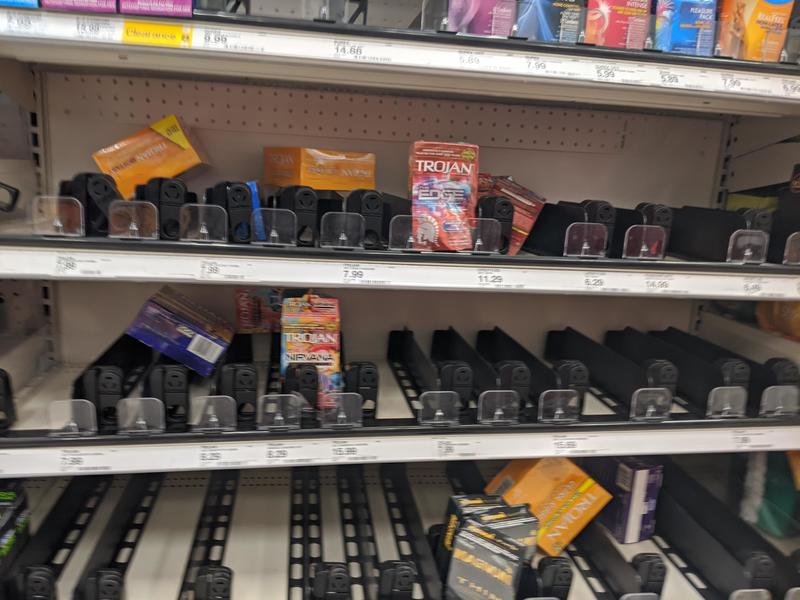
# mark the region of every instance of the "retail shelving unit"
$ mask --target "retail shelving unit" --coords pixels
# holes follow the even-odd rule
[[[220,179],[259,178],[262,145],[306,144],[371,150],[378,156],[380,189],[403,194],[407,142],[420,138],[475,141],[482,147],[481,166],[526,174],[528,184],[550,199],[608,198],[623,207],[645,199],[674,206],[688,204],[719,206],[727,192],[788,175],[793,159],[780,142],[798,128],[800,74],[791,66],[667,58],[656,53],[633,55],[589,49],[532,48],[510,41],[461,39],[306,23],[228,19],[169,21],[0,9],[0,46],[9,95],[36,116],[33,124],[39,190],[52,193],[57,182],[91,166],[90,152],[164,114],[178,113],[197,134],[212,166],[188,180],[197,189]],[[20,401],[17,431],[45,430],[47,402],[68,396],[68,383],[130,320],[136,307],[162,282],[172,283],[229,316],[230,303],[206,284],[304,286],[334,290],[342,298],[344,326],[351,354],[382,358],[389,329],[382,314],[392,314],[392,327],[408,325],[423,332],[452,324],[468,333],[495,324],[522,331],[519,339],[537,352],[547,329],[568,323],[596,335],[617,326],[694,328],[704,299],[800,299],[800,270],[789,266],[662,261],[654,263],[522,257],[410,256],[390,253],[270,250],[246,246],[32,239],[18,220],[5,220],[0,251],[9,344],[2,349]],[[419,432],[406,427],[408,415],[401,394],[389,384],[379,410],[382,432],[272,439],[265,434],[206,440],[187,435],[167,442],[100,438],[75,444],[20,435],[3,442],[4,472],[10,475],[63,473],[60,453],[87,453],[85,467],[121,472],[142,468],[187,469],[215,466],[203,449],[222,447],[218,467],[339,462],[335,448],[351,442],[360,461],[435,460],[448,455],[480,458],[633,452],[711,452],[794,448],[800,426],[785,422],[679,421],[652,426],[619,425],[492,432]],[[275,458],[267,451],[275,445],[292,449]],[[31,192],[30,174],[15,170]],[[748,343],[735,348],[746,355]]]
[[[12,375],[18,422],[0,441],[0,477],[117,474],[108,495],[117,499],[129,473],[242,469],[228,555],[240,581],[235,599],[263,597],[259,590],[286,586],[287,564],[263,569],[266,559],[288,549],[289,514],[262,510],[264,502],[289,508],[292,468],[320,466],[335,515],[335,470],[365,463],[372,506],[384,504],[377,464],[556,456],[610,456],[626,454],[701,454],[800,449],[800,419],[689,419],[679,403],[665,423],[638,423],[602,420],[612,412],[602,395],[590,394],[583,422],[562,426],[531,424],[496,428],[474,425],[445,429],[417,427],[385,356],[388,332],[408,325],[427,348],[429,333],[452,325],[472,340],[476,331],[499,325],[538,355],[548,330],[572,326],[599,340],[607,329],[681,327],[759,361],[782,355],[800,363],[800,345],[708,312],[706,300],[800,300],[800,266],[688,262],[672,258],[658,262],[355,252],[158,242],[38,239],[28,235],[24,218],[0,218],[0,366]],[[55,193],[59,181],[95,168],[90,154],[172,112],[195,132],[210,165],[186,178],[196,192],[220,180],[260,179],[263,146],[303,145],[375,152],[379,190],[405,195],[409,143],[418,139],[475,142],[481,147],[481,170],[512,175],[550,200],[607,199],[630,209],[643,200],[665,204],[724,207],[728,193],[785,182],[799,156],[797,143],[781,143],[800,134],[800,71],[795,65],[768,65],[525,44],[515,40],[488,40],[270,19],[243,20],[216,15],[191,20],[134,18],[0,8],[0,124],[24,117],[35,161],[0,155],[0,178],[23,190],[23,197]],[[73,379],[125,329],[144,301],[165,283],[232,320],[234,286],[314,287],[339,298],[349,360],[375,360],[382,378],[375,426],[350,431],[179,433],[143,438],[108,435],[77,439],[48,437],[47,406],[70,396]],[[209,474],[169,473],[141,544],[164,549],[161,561],[142,551],[129,569],[131,600],[176,596]],[[425,527],[435,523],[451,490],[437,465],[414,465],[409,476]],[[68,595],[112,507],[108,497],[60,585]],[[668,599],[713,598],[671,561]],[[392,547],[395,529],[383,522],[375,526],[379,547]],[[326,548],[341,545],[339,523],[325,524]],[[572,598],[603,597],[583,577]],[[57,498],[42,481],[30,483],[33,497]],[[45,500],[34,516],[48,511]]]

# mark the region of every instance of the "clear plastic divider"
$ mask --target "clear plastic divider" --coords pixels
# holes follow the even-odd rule
[[[715,387],[710,393],[707,402],[706,416],[709,418],[740,418],[745,416],[747,397],[747,389],[737,386]]]
[[[364,244],[365,228],[365,220],[361,214],[348,212],[327,212],[322,217],[320,224],[320,247],[344,250],[362,249]]]
[[[640,388],[633,393],[630,402],[630,407],[629,418],[634,421],[661,421],[669,419],[673,400],[671,392],[666,388]]]
[[[226,243],[228,239],[228,218],[226,210],[221,206],[210,204],[187,203],[181,206],[179,216],[179,236],[181,241],[216,243]]]
[[[253,234],[251,243],[257,245],[281,247],[296,245],[297,217],[293,211],[285,209],[262,208],[253,211],[251,219],[251,226]]]
[[[796,232],[787,237],[783,259],[783,264],[788,265],[800,265],[800,232]]]
[[[420,395],[419,399],[421,406],[418,412],[418,421],[420,425],[439,426],[453,426],[459,424],[460,400],[458,393],[451,391],[427,391]]]
[[[486,390],[479,395],[477,407],[477,419],[479,424],[500,425],[506,425],[517,424],[519,420],[520,401],[519,394],[513,390]]]
[[[427,235],[427,230],[423,228],[414,228],[414,218],[410,215],[396,215],[391,219],[390,223],[388,247],[391,250],[409,252],[420,252],[433,251],[435,238],[431,235]]]
[[[634,225],[629,228],[626,233],[623,246],[622,258],[640,260],[659,260],[663,259],[666,248],[666,232],[663,227],[655,225]]]
[[[471,248],[460,251],[463,253],[472,254],[494,254],[499,252],[503,245],[502,234],[502,226],[498,220],[489,218],[468,218],[467,223],[469,230],[471,242]]]
[[[447,244],[448,249],[467,254],[490,254],[499,253],[503,244],[501,223],[495,219],[485,218],[468,218],[451,224],[447,232],[448,239]],[[444,243],[436,226],[430,220],[410,215],[395,215],[390,222],[388,249],[405,252],[428,252],[441,251]]]
[[[580,418],[580,395],[578,391],[573,389],[556,389],[543,391],[538,400],[538,422],[551,423],[557,424],[577,422]]]
[[[165,411],[163,402],[158,398],[123,398],[117,404],[118,433],[124,435],[147,435],[163,433],[165,429]]]
[[[274,431],[283,431],[301,428],[301,417],[304,409],[308,404],[303,396],[297,393],[288,394],[269,394],[261,396],[258,400],[257,407],[256,423],[259,430]]]
[[[86,399],[72,399],[51,401],[48,406],[49,435],[55,437],[85,437],[97,435],[97,418],[95,405]]]
[[[600,258],[606,256],[608,229],[604,224],[599,223],[578,222],[570,224],[566,231],[563,255],[568,257],[589,258]]]
[[[217,395],[215,396],[199,396],[191,399],[190,416],[190,429],[195,432],[212,433],[237,430],[237,409],[235,400],[231,396]]]
[[[83,205],[75,198],[62,196],[36,196],[31,204],[30,221],[34,235],[61,237],[84,237],[85,233]]]
[[[797,416],[800,412],[800,387],[793,385],[777,385],[767,387],[762,394],[759,412],[759,417],[774,417]]]
[[[159,239],[159,223],[158,210],[153,203],[145,201],[121,200],[115,200],[110,203],[108,218],[109,222],[108,231],[108,237],[120,239]]]
[[[727,262],[741,263],[746,264],[760,264],[766,261],[767,252],[769,241],[769,235],[763,231],[746,229],[748,230],[738,230],[733,233],[730,238],[728,247]]]
[[[356,428],[362,426],[363,416],[362,405],[363,407],[363,399],[361,395],[357,393],[344,393],[337,392],[333,393],[328,393],[325,398],[324,407],[319,407],[317,411],[321,428],[340,429]]]

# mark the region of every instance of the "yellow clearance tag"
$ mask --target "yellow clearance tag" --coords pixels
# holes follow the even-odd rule
[[[178,48],[187,48],[191,46],[192,36],[192,27],[179,24],[170,24],[141,21],[124,20],[124,24],[122,40],[125,44],[145,45]]]
[[[170,115],[152,124],[151,123],[150,128],[179,146],[185,150],[190,148],[190,144],[184,133],[178,120],[175,115]]]

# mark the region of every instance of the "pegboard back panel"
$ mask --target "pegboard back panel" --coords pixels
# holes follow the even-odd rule
[[[478,330],[499,326],[533,351],[539,353],[543,351],[547,330],[572,326],[599,340],[606,330],[631,326],[643,329],[660,329],[671,326],[687,329],[691,326],[692,301],[680,299],[527,295],[494,292],[478,293],[399,290],[324,289],[315,291],[339,298],[343,333],[348,360],[367,360],[384,357],[389,331],[407,326],[415,332],[422,347],[429,348],[432,331],[453,326],[471,343]],[[144,301],[161,287],[155,283],[116,283],[112,286],[91,282],[58,282],[58,321],[60,325],[59,354],[62,361],[82,366],[97,356],[120,335],[133,320]],[[197,302],[235,323],[234,286],[197,285],[172,286]]]
[[[406,194],[409,143],[418,139],[474,142],[481,146],[480,169],[497,174],[508,174],[552,200],[608,199],[621,206],[634,206],[643,200],[674,205],[710,203],[715,187],[715,170],[724,123],[716,119],[487,102],[439,99],[288,87],[279,85],[226,83],[149,77],[55,73],[46,74],[48,189],[55,191],[58,181],[80,171],[96,169],[90,154],[174,112],[196,133],[209,158],[210,168],[186,176],[192,188],[198,191],[222,179],[262,179],[262,147],[286,145],[373,151],[378,157],[377,187],[395,194]]]

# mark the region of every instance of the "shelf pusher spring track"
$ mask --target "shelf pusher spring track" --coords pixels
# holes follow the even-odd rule
[[[289,599],[349,600],[354,597],[369,600],[417,600],[442,596],[438,586],[431,595],[425,594],[422,573],[431,573],[432,562],[422,569],[419,564],[427,559],[417,555],[412,533],[422,531],[419,519],[407,510],[400,498],[410,496],[394,490],[407,486],[402,472],[380,473],[394,544],[383,561],[380,546],[375,538],[376,524],[373,520],[373,510],[384,511],[383,507],[370,504],[363,467],[354,465],[337,466],[335,473],[335,486],[321,485],[319,469],[311,467],[293,469],[291,487],[291,529],[289,555]],[[337,508],[340,516],[342,547],[336,547],[335,540],[340,537],[334,534],[326,541],[321,523],[331,523],[332,515],[323,513]],[[428,551],[427,560],[433,561]]]
[[[57,581],[79,543],[110,486],[112,478],[108,476],[83,476],[72,479],[58,498],[57,508],[50,511],[25,546],[8,572],[4,573],[0,593],[1,600],[54,600],[57,596]]]
[[[233,582],[233,571],[223,564],[226,544],[231,525],[239,477],[239,471],[230,470],[213,472],[209,481],[203,507],[196,529],[188,561],[184,573],[179,600],[230,600]]]
[[[144,474],[132,476],[125,487],[110,519],[97,542],[75,589],[74,600],[120,600],[124,598],[125,576],[159,493],[163,480],[163,474]]]

